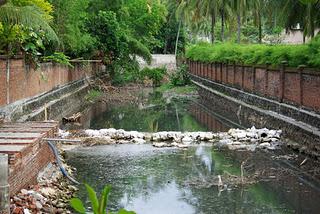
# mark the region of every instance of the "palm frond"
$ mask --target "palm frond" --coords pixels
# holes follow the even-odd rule
[[[59,40],[57,35],[53,29],[49,24],[43,17],[43,15],[36,7],[32,6],[22,6],[20,7],[12,5],[8,3],[0,7],[0,20],[3,24],[14,25],[16,24],[21,25],[32,28],[37,30],[41,30],[45,31],[48,40],[52,41],[53,42],[59,43]]]

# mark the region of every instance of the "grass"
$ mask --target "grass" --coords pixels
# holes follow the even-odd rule
[[[194,85],[178,86],[173,86],[173,85],[169,83],[166,83],[157,88],[156,89],[157,92],[164,93],[172,92],[172,93],[181,95],[186,94],[190,94],[196,92],[196,87]]]
[[[98,100],[103,94],[101,91],[94,89],[90,89],[86,95],[85,96],[85,100],[89,101],[90,102],[94,102]]]

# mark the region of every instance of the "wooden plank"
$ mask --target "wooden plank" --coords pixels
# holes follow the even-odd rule
[[[39,133],[23,133],[19,132],[15,133],[11,132],[5,133],[1,133],[0,131],[0,138],[9,138],[14,139],[14,138],[18,139],[33,138],[38,138],[43,136],[43,134]]]

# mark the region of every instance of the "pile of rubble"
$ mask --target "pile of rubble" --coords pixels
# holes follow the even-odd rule
[[[239,149],[244,149],[253,151],[257,148],[275,149],[280,143],[280,136],[282,132],[281,130],[257,129],[253,127],[245,130],[241,129],[231,129],[227,132],[220,133],[204,132],[173,132],[167,131],[152,133],[145,133],[134,131],[126,131],[121,129],[117,130],[112,128],[108,129],[92,130],[93,129],[84,130],[80,135],[83,139],[84,145],[100,145],[132,143],[139,144],[143,144],[150,141],[154,147],[172,147],[185,148],[193,144],[206,143],[211,143],[218,146],[225,146],[232,150]],[[61,132],[61,137],[67,137],[69,134],[65,132]]]
[[[43,213],[71,213],[68,209],[69,205],[69,201],[73,195],[78,189],[74,186],[70,185],[63,177],[58,167],[54,165],[50,165],[50,173],[47,172],[43,173],[43,176],[38,178],[38,184],[31,186],[27,189],[22,189],[19,193],[12,197],[10,203],[10,207],[11,213],[16,214]],[[46,177],[50,174],[50,178]]]
[[[221,139],[215,145],[221,146],[225,146],[230,149],[233,150],[243,149],[253,151],[258,148],[264,149],[268,149],[273,150],[281,144],[280,137],[283,131],[279,130],[270,130],[265,128],[261,129],[257,129],[254,127],[245,130],[237,129],[231,129],[226,133],[219,133],[218,136]]]

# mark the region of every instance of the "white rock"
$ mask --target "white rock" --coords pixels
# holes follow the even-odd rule
[[[50,196],[55,195],[56,192],[53,188],[49,187],[45,187],[40,189],[41,194],[42,194],[47,197]]]
[[[21,192],[23,195],[27,195],[28,193],[29,192],[25,189],[21,189]]]
[[[28,210],[30,209],[25,208],[24,210],[24,214],[30,214],[32,213]]]
[[[247,135],[248,134],[244,131],[240,131],[234,135],[237,137],[235,138],[240,139],[245,138]]]
[[[100,136],[100,134],[99,130],[96,130],[88,129],[83,132],[86,134],[86,135],[91,137]]]
[[[62,138],[65,138],[69,136],[70,134],[70,132],[63,130],[59,129],[58,132],[58,136]]]
[[[189,144],[194,140],[192,138],[188,136],[184,136],[182,139],[182,143],[185,144]]]
[[[132,141],[136,144],[144,144],[147,142],[143,139],[139,138],[133,138]]]
[[[178,144],[177,147],[180,148],[188,148],[189,146],[190,145],[182,144]]]
[[[39,208],[39,210],[42,209],[43,206],[42,205],[38,200],[35,204],[38,210]]]
[[[271,146],[271,144],[269,143],[262,143],[258,145],[258,148],[266,148]]]
[[[160,143],[154,143],[152,144],[153,146],[159,148],[168,146],[167,145],[167,143],[162,142]]]

